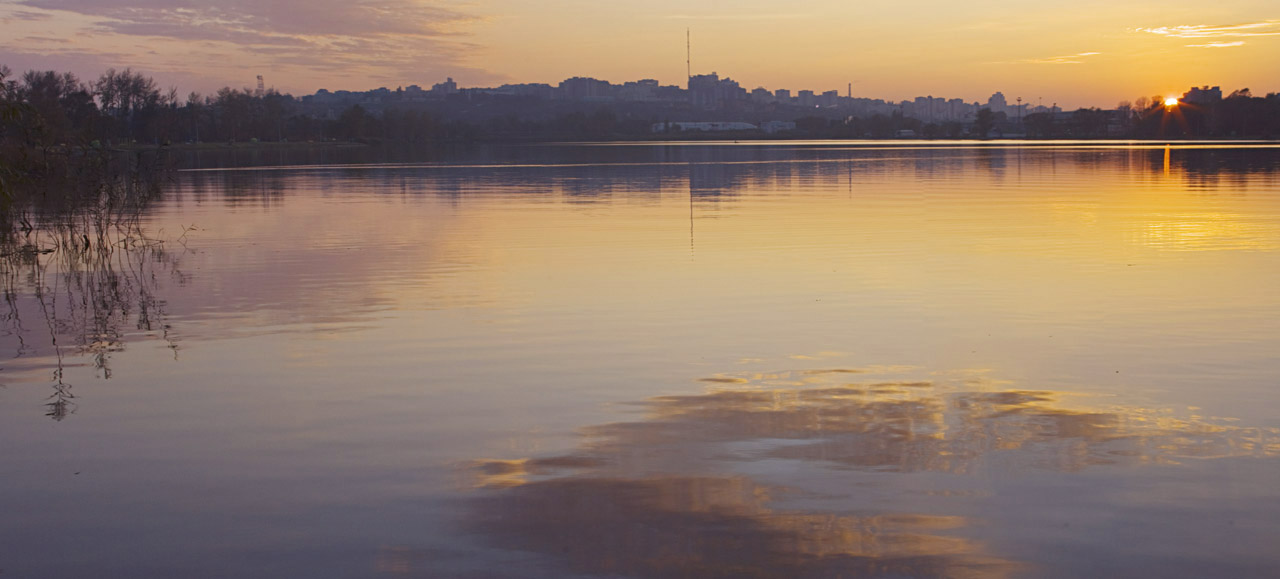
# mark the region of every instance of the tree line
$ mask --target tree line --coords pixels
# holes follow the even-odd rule
[[[151,78],[128,69],[107,71],[94,81],[83,81],[73,74],[53,71],[30,71],[16,76],[7,67],[0,67],[0,100],[11,114],[6,115],[0,136],[10,144],[18,143],[28,146],[72,146],[96,142],[104,145],[143,144],[208,141],[284,140],[289,137],[306,138],[323,138],[323,129],[294,114],[296,99],[272,90],[261,92],[223,88],[213,95],[189,94],[183,100],[174,88],[163,89]]]
[[[822,138],[892,138],[906,133],[919,138],[984,138],[994,136],[1021,135],[1035,139],[1058,138],[1087,139],[1114,138],[1137,139],[1190,138],[1280,139],[1280,92],[1257,98],[1245,87],[1219,100],[1201,103],[1185,102],[1167,106],[1163,97],[1146,97],[1119,103],[1116,109],[1084,108],[1069,112],[1027,114],[1023,119],[986,108],[980,109],[971,123],[950,122],[932,123],[904,116],[900,113],[838,119],[809,117],[796,120],[798,133]]]
[[[1027,136],[1032,137],[1067,138],[1090,138],[1113,137],[1144,139],[1161,138],[1238,138],[1271,139],[1280,138],[1280,93],[1271,93],[1263,97],[1254,96],[1247,87],[1230,93],[1226,98],[1204,102],[1181,102],[1166,106],[1163,96],[1141,97],[1132,102],[1122,101],[1113,112],[1100,109],[1081,109],[1067,115],[1031,114],[1025,118]]]

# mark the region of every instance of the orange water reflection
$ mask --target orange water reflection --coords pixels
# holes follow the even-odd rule
[[[642,478],[569,476],[525,484],[482,499],[473,525],[504,547],[555,555],[576,572],[633,576],[764,577],[829,576],[1004,577],[1020,566],[987,554],[979,542],[944,534],[968,523],[963,517],[900,513],[857,516],[769,509],[771,489],[744,477],[654,476]]]
[[[14,576],[242,576],[290,564],[296,574],[360,576],[374,570],[432,576],[701,575],[1001,575],[1018,571],[1057,576],[1257,576],[1277,567],[1276,432],[1276,423],[1280,304],[1280,150],[1172,149],[1166,175],[1162,147],[1143,150],[976,148],[871,151],[800,145],[784,147],[597,147],[570,153],[534,146],[483,167],[461,163],[187,174],[145,221],[174,253],[75,271],[55,253],[5,264],[9,316],[0,327],[3,390],[1,506],[10,553],[1,566]],[[998,368],[1009,384],[836,360],[836,347],[853,359],[934,368]],[[449,466],[479,457],[457,486]],[[713,373],[762,365],[766,359],[787,371]],[[143,568],[164,559],[168,572]]]

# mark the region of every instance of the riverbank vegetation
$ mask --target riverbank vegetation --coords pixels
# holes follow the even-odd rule
[[[110,73],[91,86],[66,73],[28,73],[17,79],[6,69],[0,69],[0,293],[4,300],[0,332],[9,337],[18,357],[46,361],[52,390],[45,405],[46,415],[60,421],[76,411],[74,387],[64,378],[64,355],[88,355],[99,378],[111,378],[111,355],[125,348],[125,336],[132,332],[154,332],[170,339],[163,299],[156,294],[157,268],[176,273],[177,257],[142,227],[142,215],[159,197],[172,172],[172,164],[164,147],[140,146],[126,150],[110,145],[114,142],[136,143],[135,137],[160,135],[173,101],[160,93],[149,79],[130,73]]]

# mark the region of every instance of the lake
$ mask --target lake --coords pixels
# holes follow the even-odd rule
[[[139,219],[146,236],[86,262],[60,250],[3,261],[6,305],[0,355],[0,577],[850,577],[1263,577],[1280,570],[1280,157],[1277,144],[1211,143],[882,144],[863,142],[530,145],[381,157],[368,152],[283,152],[193,159]]]

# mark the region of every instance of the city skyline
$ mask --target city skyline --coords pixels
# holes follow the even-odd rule
[[[692,74],[729,73],[746,88],[834,90],[860,97],[898,101],[922,95],[949,95],[972,103],[998,90],[1029,102],[1056,102],[1064,108],[1114,107],[1117,102],[1155,94],[1173,95],[1206,84],[1269,93],[1280,89],[1265,71],[1280,69],[1280,15],[1264,2],[1229,0],[1208,5],[1181,1],[1116,5],[1091,2],[1073,4],[1070,9],[991,2],[972,4],[917,2],[910,7],[852,6],[825,0],[784,8],[763,1],[678,3],[670,0],[604,5],[558,0],[534,6],[509,0],[448,4],[405,0],[290,2],[160,3],[149,0],[3,0],[0,4],[0,60],[15,70],[55,68],[91,78],[107,68],[133,67],[185,92],[251,86],[259,73],[280,91],[306,95],[321,88],[355,90],[434,83],[451,76],[464,86],[541,83],[578,76],[616,80],[652,78],[665,85],[683,85],[686,74],[686,30],[693,29]]]
[[[416,85],[378,88],[364,91],[322,88],[310,95],[293,95],[305,101],[333,103],[378,105],[388,98],[392,102],[421,102],[444,99],[453,95],[485,95],[599,103],[643,103],[693,105],[692,111],[722,110],[736,102],[757,105],[776,104],[799,108],[838,109],[863,116],[899,114],[927,121],[971,121],[978,109],[983,108],[1012,117],[1040,112],[1063,112],[1058,102],[1009,97],[997,90],[986,98],[969,101],[943,96],[923,95],[901,100],[892,100],[852,95],[851,84],[844,93],[838,90],[820,90],[758,87],[749,90],[729,77],[713,73],[689,77],[685,86],[663,85],[655,79],[628,80],[621,83],[586,77],[567,78],[557,83],[519,83],[490,87],[462,87],[451,77],[427,87]],[[1219,101],[1223,97],[1219,87],[1214,86]],[[1192,87],[1187,95],[1199,91],[1199,87]],[[1168,98],[1181,98],[1175,94]]]

